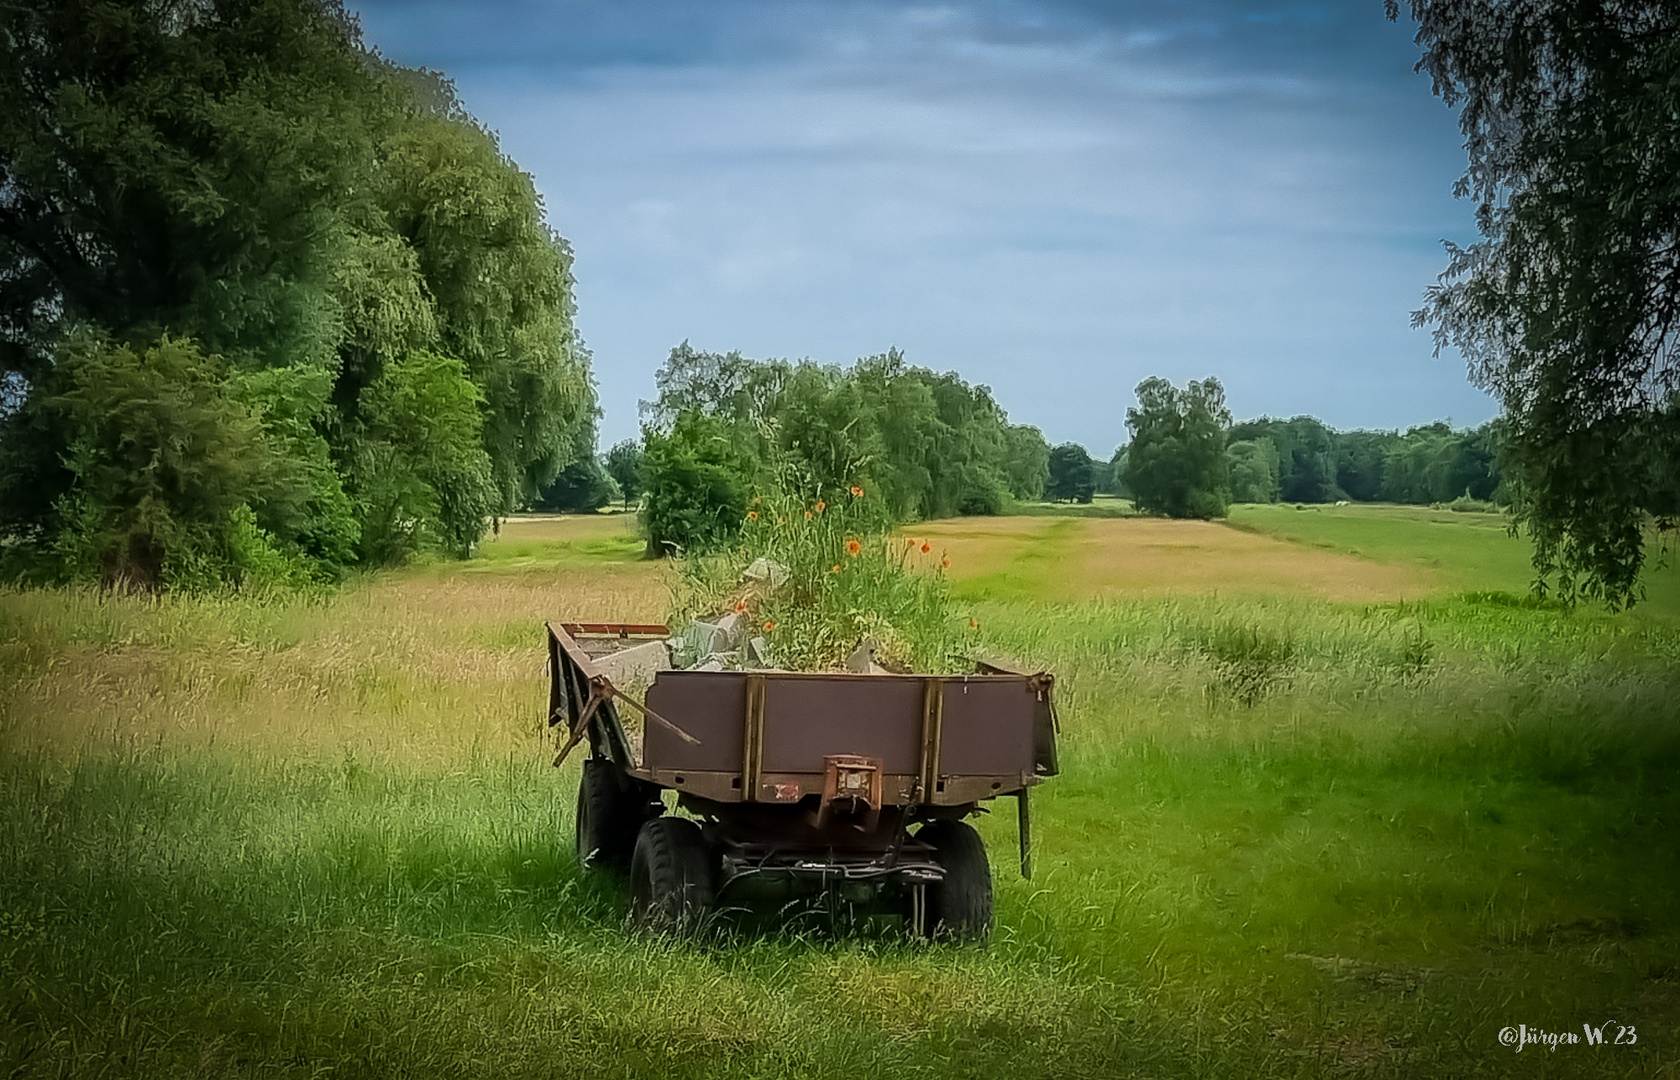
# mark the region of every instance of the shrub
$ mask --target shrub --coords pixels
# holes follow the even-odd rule
[[[966,636],[952,611],[944,572],[949,560],[928,542],[893,536],[863,487],[854,487],[827,499],[781,494],[754,498],[744,515],[739,544],[727,550],[684,560],[673,604],[673,623],[735,610],[748,618],[753,629],[769,643],[774,665],[795,670],[839,669],[865,636],[874,640],[878,662],[898,671],[956,672]],[[749,582],[742,573],[761,557],[774,566],[775,582]]]

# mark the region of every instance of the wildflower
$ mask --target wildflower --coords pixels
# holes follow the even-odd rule
[[[948,569],[951,565],[949,557],[942,557],[941,566]]]
[[[864,489],[860,486],[855,485],[851,487],[850,491],[853,497],[861,498],[865,494]]]
[[[969,630],[977,630],[979,625],[978,621],[974,618],[970,618],[969,623]]]
[[[920,549],[923,554],[931,553],[931,544],[924,541],[921,545]]]
[[[842,569],[841,564],[834,564],[831,568],[831,573],[840,573]]]
[[[747,609],[746,601],[743,599],[737,601],[734,607],[735,612],[740,613],[744,613]]]
[[[759,516],[757,510],[749,510],[747,514],[747,520],[757,520]]]
[[[857,539],[848,539],[845,546],[848,555],[855,556],[860,553],[862,545]]]
[[[810,511],[807,511],[803,513],[806,520],[812,520],[814,514]]]
[[[763,630],[766,632],[771,632],[775,630],[777,625],[773,620],[766,620],[763,625]]]
[[[786,516],[779,516],[778,519],[778,524],[786,524],[787,520]]]
[[[820,499],[815,505],[814,509],[816,513],[822,513],[826,508],[826,502]]]

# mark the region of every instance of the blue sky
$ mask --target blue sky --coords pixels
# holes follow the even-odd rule
[[[354,3],[368,40],[397,62],[444,70],[469,108],[536,179],[552,223],[575,246],[579,326],[595,356],[604,445],[637,433],[637,399],[653,396],[653,373],[674,344],[840,363],[898,346],[912,362],[990,385],[1012,418],[1105,455],[1125,439],[1124,414],[1142,377],[1221,378],[1237,416],[1315,414],[1337,427],[1403,427],[1443,418],[1473,425],[1497,411],[1451,354],[1434,359],[1429,333],[1410,329],[1409,314],[1445,263],[1439,240],[1473,237],[1471,206],[1450,196],[1464,162],[1454,118],[1415,72],[1411,26],[1386,22],[1380,0],[1311,4],[1017,0],[918,5],[802,0],[366,0]]]

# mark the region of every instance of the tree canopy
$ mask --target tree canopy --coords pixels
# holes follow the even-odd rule
[[[1126,421],[1132,437],[1127,450],[1126,482],[1139,509],[1175,517],[1213,518],[1225,516],[1230,499],[1226,454],[1227,430],[1231,423],[1221,383],[1215,378],[1192,382],[1182,391],[1160,377],[1150,377],[1136,386],[1137,406],[1127,410]]]
[[[1050,450],[1048,461],[1049,481],[1045,489],[1045,496],[1052,501],[1091,503],[1096,486],[1093,460],[1083,446],[1075,443],[1064,443]]]
[[[1498,396],[1506,414],[1505,446],[1519,519],[1534,537],[1539,582],[1568,598],[1586,594],[1618,607],[1635,599],[1647,513],[1661,506],[1664,427],[1680,376],[1680,184],[1680,8],[1669,0],[1634,0],[1612,4],[1545,0],[1411,0],[1408,6],[1435,93],[1458,110],[1469,164],[1456,193],[1476,200],[1479,241],[1463,248],[1448,244],[1448,267],[1415,319],[1434,326],[1437,347],[1455,346],[1467,358],[1474,381]],[[1397,0],[1387,0],[1391,19],[1401,14]]]
[[[740,354],[699,351],[685,342],[673,349],[656,377],[658,399],[644,403],[644,455],[640,476],[646,495],[643,520],[652,552],[715,543],[727,535],[712,526],[743,491],[799,491],[816,498],[860,487],[871,493],[868,505],[896,521],[1000,512],[1010,499],[1037,499],[1046,487],[1050,451],[1037,428],[1011,424],[986,387],[908,364],[898,350],[864,358],[847,368],[804,361],[754,360]]]
[[[251,517],[247,548],[319,573],[358,560],[397,559],[421,546],[464,552],[482,535],[488,517],[516,509],[577,456],[577,435],[594,415],[588,356],[574,330],[570,249],[548,226],[533,185],[434,73],[397,68],[363,45],[356,24],[335,0],[212,0],[191,4],[112,0],[25,0],[0,9],[0,454],[0,535],[33,566],[62,576],[120,564],[138,580],[180,581],[206,550],[223,550],[222,580],[273,559],[240,562],[207,521]],[[178,468],[219,475],[213,508],[170,504],[170,526],[122,493],[148,484],[136,447],[113,444],[90,416],[98,394],[116,411],[198,430],[212,416],[241,418],[221,441],[186,438]],[[93,544],[98,558],[51,559]]]

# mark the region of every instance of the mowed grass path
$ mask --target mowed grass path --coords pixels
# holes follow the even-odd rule
[[[726,927],[700,944],[640,941],[625,929],[622,885],[580,875],[569,850],[576,763],[554,771],[542,729],[544,618],[658,618],[664,567],[642,561],[626,518],[513,520],[476,560],[372,576],[322,598],[137,601],[75,592],[0,592],[0,1074],[16,1076],[1305,1076],[1670,1076],[1680,1060],[1679,633],[1661,604],[1614,616],[1523,600],[1524,567],[1494,575],[1511,542],[1481,520],[1433,522],[1408,511],[1343,514],[1256,507],[1228,526],[1047,518],[939,523],[909,530],[950,550],[956,591],[987,644],[1057,672],[1065,772],[1035,795],[1039,874],[1029,883],[1013,872],[1013,813],[980,818],[997,870],[999,932],[987,948],[930,947],[809,916],[778,932]],[[1497,1040],[1504,1025],[1568,1032],[1612,1019],[1635,1027],[1634,1045],[1513,1050]]]

